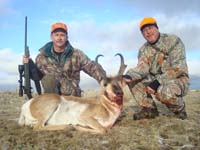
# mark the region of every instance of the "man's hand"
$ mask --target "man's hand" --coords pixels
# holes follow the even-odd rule
[[[127,84],[132,82],[132,77],[128,75],[122,75],[123,80],[127,83]]]
[[[147,87],[147,93],[151,94],[155,94],[156,93],[158,88],[160,85],[160,84],[158,80],[154,80],[154,81],[150,83]]]
[[[23,64],[27,64],[28,63],[30,58],[26,56],[23,56]]]
[[[155,90],[148,86],[147,87],[146,89],[148,94],[154,94],[155,92]]]

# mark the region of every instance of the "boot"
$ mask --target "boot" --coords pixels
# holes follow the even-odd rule
[[[182,111],[174,112],[175,117],[176,117],[183,120],[187,118],[187,115],[185,107],[185,102],[182,103],[184,103],[184,107],[180,110]]]
[[[137,120],[144,119],[154,118],[158,116],[159,116],[159,112],[158,112],[157,108],[154,108],[142,107],[139,111],[133,114],[133,120]]]
[[[175,113],[175,117],[176,117],[183,120],[187,118],[187,114],[184,108],[183,110],[179,112],[175,112],[174,115]]]

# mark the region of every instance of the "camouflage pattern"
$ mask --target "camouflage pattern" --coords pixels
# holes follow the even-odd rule
[[[153,97],[165,104],[172,112],[178,112],[184,109],[183,95],[184,96],[188,93],[189,81],[188,70],[186,62],[185,48],[183,43],[182,43],[181,39],[174,35],[171,35],[160,33],[160,38],[156,43],[151,45],[147,42],[140,48],[138,58],[138,63],[136,67],[131,69],[126,73],[132,77],[133,81],[129,86],[132,93],[134,97],[141,107],[153,107],[152,102],[153,102],[152,98],[147,97],[146,86],[147,88],[148,84],[157,79],[161,85],[159,87],[156,94]]]
[[[100,65],[94,61],[90,60],[81,50],[76,49],[71,46],[69,42],[66,43],[66,47],[64,52],[59,56],[53,50],[53,44],[54,43],[50,42],[40,49],[40,53],[36,58],[36,62],[37,66],[44,75],[42,82],[41,80],[44,90],[44,92],[53,93],[59,93],[65,95],[81,96],[81,90],[79,86],[80,80],[80,71],[83,71],[95,79],[99,82],[105,77],[106,77],[106,73]]]

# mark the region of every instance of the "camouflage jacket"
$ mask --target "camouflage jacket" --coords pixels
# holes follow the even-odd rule
[[[143,79],[149,79],[149,77],[151,81],[155,79],[158,79],[160,83],[182,77],[185,77],[189,79],[188,74],[188,70],[186,62],[186,58],[185,49],[184,45],[179,37],[172,35],[164,34],[160,33],[160,37],[158,41],[155,44],[151,45],[150,43],[146,42],[139,50],[138,59],[138,63],[136,67],[132,69],[128,70],[127,74],[131,76],[133,79],[135,81]],[[189,84],[186,82],[189,80],[186,80],[185,84]]]
[[[37,66],[43,74],[44,75],[51,75],[55,77],[61,84],[61,88],[62,92],[63,93],[67,95],[77,95],[70,93],[74,90],[79,90],[80,92],[79,82],[80,84],[80,71],[83,71],[95,79],[99,82],[106,76],[106,73],[100,65],[94,61],[90,60],[81,50],[76,49],[71,46],[69,42],[66,42],[66,46],[65,50],[60,56],[60,58],[53,50],[53,43],[49,42],[41,48],[40,47],[40,52],[37,56],[36,58],[36,62]]]

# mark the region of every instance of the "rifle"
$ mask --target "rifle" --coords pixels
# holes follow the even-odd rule
[[[28,60],[30,61],[28,63],[24,63],[24,65],[18,65],[19,76],[20,78],[18,82],[19,82],[19,96],[22,97],[24,92],[27,96],[29,100],[30,99],[32,98],[31,91],[32,87],[31,86],[31,81],[30,79],[34,80],[36,88],[37,91],[39,95],[41,94],[41,90],[40,81],[43,75],[42,74],[32,60]],[[25,43],[24,54],[27,58],[28,57],[30,56],[29,47],[27,45],[27,15],[25,18]],[[23,83],[23,76],[24,78],[24,86]]]

